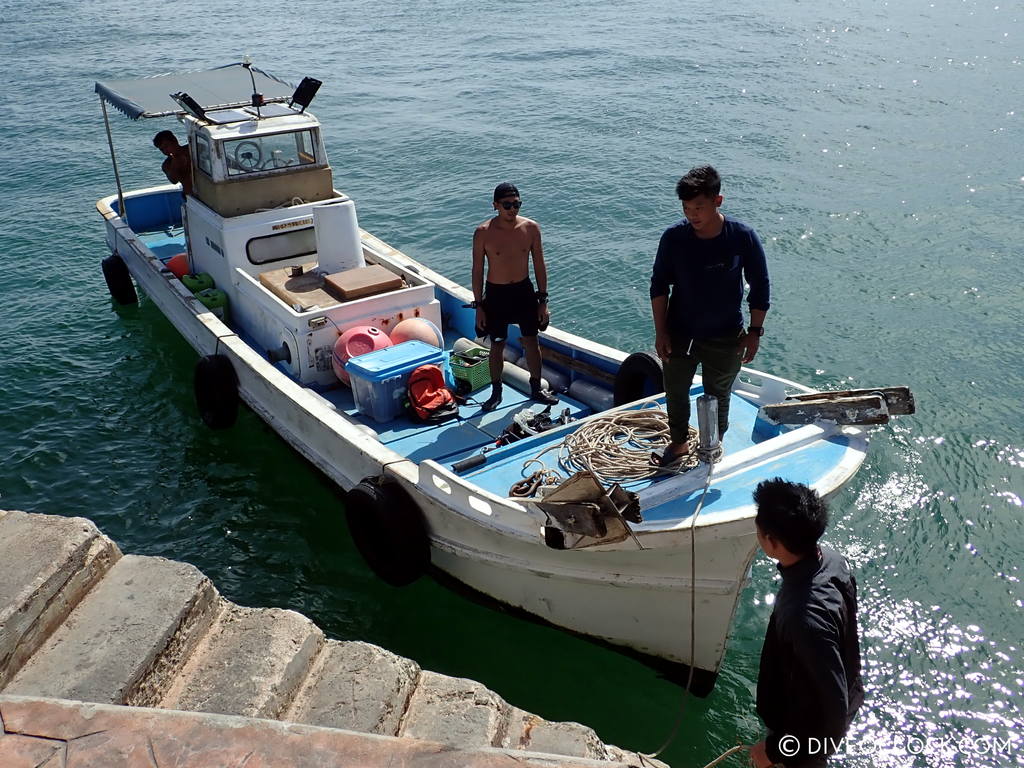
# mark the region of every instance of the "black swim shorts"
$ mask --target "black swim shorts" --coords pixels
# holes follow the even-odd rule
[[[528,337],[537,335],[539,329],[538,312],[538,303],[531,280],[527,278],[517,283],[505,284],[486,283],[484,302],[486,317],[486,334],[494,342],[504,342],[507,338],[509,324],[518,324],[522,336]]]

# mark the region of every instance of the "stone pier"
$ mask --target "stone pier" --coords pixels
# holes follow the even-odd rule
[[[603,743],[591,728],[572,722],[550,722],[512,706],[479,683],[422,670],[415,662],[364,642],[328,640],[316,625],[299,613],[275,608],[248,609],[221,598],[213,584],[193,566],[156,557],[125,555],[87,519],[0,511],[0,766],[50,766],[51,752],[64,755],[52,766],[104,766],[313,765],[548,766],[661,766],[665,765]]]

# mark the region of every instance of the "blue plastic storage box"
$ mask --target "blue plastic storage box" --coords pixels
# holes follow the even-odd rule
[[[381,423],[389,422],[401,415],[410,373],[421,365],[434,364],[446,369],[446,353],[437,347],[417,340],[411,340],[349,359],[345,364],[345,370],[349,373],[356,406],[359,412]]]

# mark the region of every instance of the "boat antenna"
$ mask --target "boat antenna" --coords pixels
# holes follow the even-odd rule
[[[257,118],[261,120],[261,114],[260,109],[264,102],[263,94],[257,92],[255,78],[252,69],[252,61],[249,54],[245,54],[241,63],[244,68],[246,68],[249,73],[252,85],[252,90],[251,104],[256,110]]]

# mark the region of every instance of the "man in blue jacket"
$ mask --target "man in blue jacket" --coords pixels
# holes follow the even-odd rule
[[[828,523],[827,507],[816,492],[804,485],[777,479],[762,481],[754,491],[756,536],[763,551],[777,561],[783,584],[777,593],[762,649],[757,687],[757,711],[768,730],[766,737],[751,748],[751,761],[756,768],[782,764],[787,768],[823,768],[829,755],[841,750],[843,737],[864,699],[858,631],[856,582],[843,556],[818,542]]]
[[[718,399],[719,434],[724,434],[728,427],[730,390],[742,363],[750,362],[758,351],[765,315],[769,308],[769,279],[763,248],[753,229],[718,212],[722,201],[720,176],[712,166],[693,167],[677,184],[676,191],[681,201],[685,218],[664,230],[653,266],[650,291],[655,329],[655,347],[663,363],[670,436],[670,442],[658,462],[664,466],[675,463],[688,452],[688,427],[690,415],[690,390],[697,367],[701,365],[704,390]],[[744,331],[741,307],[745,281],[750,287],[748,299],[750,323]]]

